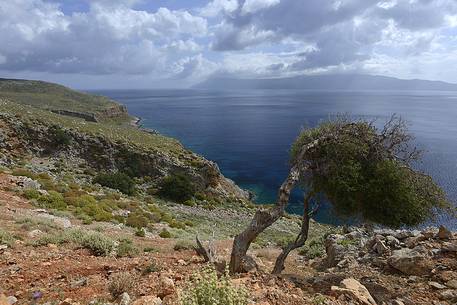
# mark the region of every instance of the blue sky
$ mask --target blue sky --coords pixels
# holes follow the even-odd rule
[[[9,0],[0,2],[0,77],[32,78],[53,81],[79,88],[138,88],[187,87],[211,77],[263,78],[332,73],[365,73],[407,78],[417,78],[457,82],[457,1],[453,0],[208,0]]]

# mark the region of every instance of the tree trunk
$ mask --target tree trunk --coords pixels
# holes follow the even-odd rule
[[[313,193],[311,192],[304,198],[304,211],[301,230],[294,242],[290,243],[286,246],[278,257],[275,263],[274,270],[273,268],[272,274],[280,274],[284,270],[285,266],[285,261],[290,253],[292,251],[303,246],[308,238],[310,218],[309,201],[313,197]]]
[[[234,238],[233,246],[231,255],[230,268],[231,273],[241,272],[240,268],[242,260],[246,255],[251,243],[255,240],[257,236],[279,219],[284,213],[284,211],[288,203],[291,191],[299,181],[300,171],[298,166],[294,166],[289,173],[288,177],[283,183],[279,191],[277,204],[272,209],[266,210],[259,210],[255,213],[254,217],[248,227]]]

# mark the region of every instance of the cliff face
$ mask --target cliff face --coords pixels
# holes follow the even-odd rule
[[[223,176],[216,164],[186,150],[181,146],[182,153],[174,154],[158,149],[147,149],[124,142],[112,140],[105,136],[85,133],[72,129],[64,129],[36,121],[32,124],[23,121],[16,116],[0,112],[0,151],[3,155],[3,163],[8,163],[16,157],[25,156],[55,157],[78,160],[82,160],[90,167],[97,171],[128,171],[139,177],[150,176],[154,184],[158,184],[167,175],[180,173],[189,176],[199,191],[222,199],[249,200],[249,193],[242,190],[231,181]],[[126,110],[122,106],[105,115],[116,115]],[[145,138],[152,135],[144,133]]]

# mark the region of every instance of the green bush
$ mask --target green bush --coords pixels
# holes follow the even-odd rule
[[[65,210],[67,207],[67,205],[62,194],[59,193],[54,191],[50,191],[49,190],[48,195],[43,195],[39,196],[38,201],[37,199],[39,205],[45,208],[52,209],[61,210]]]
[[[143,228],[139,228],[135,231],[135,235],[139,237],[145,237],[146,235],[145,229]]]
[[[161,271],[161,269],[154,260],[143,270],[143,275],[149,274],[152,273]]]
[[[166,229],[163,229],[159,234],[160,237],[163,238],[172,238],[172,234]]]
[[[129,214],[126,221],[126,225],[139,229],[142,228],[147,227],[149,223],[148,218],[139,211],[135,211],[135,212]]]
[[[183,292],[180,297],[181,305],[247,305],[249,302],[248,297],[248,293],[245,287],[235,287],[227,274],[218,278],[217,272],[212,268],[207,268],[195,275],[193,280],[187,288]]]
[[[127,174],[118,172],[113,174],[109,173],[103,173],[98,175],[94,178],[93,183],[97,183],[103,186],[118,190],[127,195],[133,195],[136,189],[134,180],[129,176]]]
[[[180,203],[184,203],[186,201],[191,199],[195,193],[195,187],[191,181],[188,177],[181,174],[177,174],[164,178],[160,186],[159,195],[164,198]]]
[[[12,246],[15,240],[13,236],[9,232],[3,231],[5,230],[0,229],[0,245],[6,245],[10,247]]]
[[[117,256],[120,257],[132,257],[138,254],[139,252],[138,248],[136,247],[135,246],[131,240],[126,238],[124,238],[119,240],[119,244],[117,250]]]
[[[192,242],[188,240],[178,240],[175,244],[173,249],[176,251],[191,250],[195,249],[195,244]]]
[[[40,192],[34,189],[28,189],[23,192],[23,196],[27,199],[31,200],[32,199],[38,199],[40,196],[41,195]]]
[[[58,146],[63,145],[61,146],[66,146],[70,144],[72,139],[72,137],[64,130],[59,126],[52,126],[49,131],[54,141]]]

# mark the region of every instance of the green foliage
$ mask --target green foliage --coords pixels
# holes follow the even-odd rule
[[[27,189],[23,192],[23,196],[27,199],[31,200],[33,199],[37,199],[41,196],[40,192],[34,189]]]
[[[10,247],[12,246],[15,240],[15,239],[12,234],[11,234],[8,232],[1,229],[0,230],[0,245],[6,245]]]
[[[172,234],[166,229],[163,229],[159,234],[160,237],[163,238],[172,238]]]
[[[63,210],[67,209],[67,205],[62,194],[59,193],[54,191],[49,191],[47,195],[41,195],[37,200],[38,204],[42,207],[50,209]]]
[[[139,228],[135,231],[135,235],[139,237],[145,237],[146,235],[145,229],[143,228]]]
[[[98,175],[94,178],[93,183],[97,183],[103,186],[118,190],[127,195],[133,195],[135,192],[135,183],[133,179],[129,176],[127,174],[118,172],[113,174],[111,173],[103,173]]]
[[[139,212],[138,210],[134,212],[129,214],[126,221],[126,225],[139,229],[143,228],[148,226],[149,222],[148,218],[140,211]]]
[[[212,268],[205,268],[199,273],[195,275],[193,281],[181,295],[180,300],[182,305],[246,305],[249,303],[247,290],[243,287],[237,287],[233,286],[227,273],[219,278],[216,271]]]
[[[41,246],[51,244],[55,244],[59,245],[61,244],[72,243],[89,250],[94,254],[100,256],[108,256],[114,251],[115,247],[115,242],[110,238],[106,236],[101,233],[93,231],[88,231],[80,229],[73,229],[51,234],[47,234],[41,237],[37,240],[32,243],[32,245],[37,246]]]
[[[430,177],[412,169],[411,163],[417,159],[418,155],[409,146],[410,137],[403,122],[394,118],[382,131],[378,131],[373,124],[363,121],[351,121],[343,118],[330,122],[325,122],[317,127],[303,131],[291,148],[291,164],[299,163],[308,165],[302,174],[302,183],[308,191],[324,194],[332,204],[335,211],[342,216],[355,217],[393,227],[399,227],[403,225],[417,225],[435,214],[437,208],[447,208],[451,205],[446,201],[444,192],[436,185]]]
[[[193,184],[190,179],[186,176],[181,174],[177,174],[164,178],[160,186],[159,195],[164,198],[180,203],[183,203],[191,199],[195,193],[195,188]]]
[[[55,125],[56,126],[52,126],[49,130],[49,132],[54,141],[57,146],[66,146],[70,144],[71,144],[72,138],[68,133],[59,126]]]
[[[12,175],[15,176],[22,176],[27,177],[33,179],[35,179],[36,175],[29,170],[24,168],[15,168],[14,170],[13,168]]]
[[[156,252],[160,252],[159,251],[157,248],[153,247],[146,247],[142,250],[146,253]]]
[[[151,261],[143,271],[143,275],[144,275],[161,271],[161,269],[157,264],[155,261]]]
[[[173,249],[176,251],[192,250],[195,249],[195,244],[192,242],[188,240],[178,240],[175,244]]]
[[[33,218],[27,217],[25,218],[21,218],[16,221],[16,223],[21,225],[21,228],[27,231],[32,231],[30,230],[38,229],[41,231],[45,232],[49,232],[56,229],[59,229],[59,226],[53,221],[49,219]]]
[[[139,252],[138,248],[136,247],[130,239],[124,238],[119,240],[119,244],[117,250],[117,256],[120,257],[132,257],[138,254]]]

